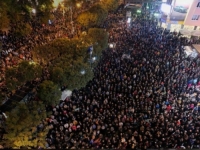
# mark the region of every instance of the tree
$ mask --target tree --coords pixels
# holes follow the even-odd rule
[[[95,43],[93,44],[94,48],[94,53],[99,56],[101,55],[103,49],[104,51],[107,48],[108,44],[108,34],[104,29],[96,28],[90,28],[88,31],[87,38],[85,39],[88,39],[92,42],[90,43]]]
[[[88,81],[92,79],[93,75],[93,73],[91,70],[90,65],[88,61],[90,56],[87,52],[89,46],[93,45],[94,49],[93,54],[98,57],[100,57],[102,50],[106,49],[108,45],[108,36],[107,32],[103,29],[97,28],[92,28],[88,30],[88,34],[84,35],[81,35],[79,39],[57,39],[47,45],[43,46],[36,47],[34,51],[33,50],[33,55],[34,61],[37,61],[37,58],[41,58],[44,64],[50,63],[51,64],[49,68],[48,68],[50,75],[50,80],[56,84],[61,85],[59,86],[66,85],[68,89],[80,88],[81,87],[85,86]],[[80,74],[81,70],[85,70],[85,74],[84,75]]]
[[[19,63],[17,67],[9,68],[6,71],[5,77],[6,81],[6,86],[11,90],[15,90],[17,86],[20,86],[29,81],[31,81],[39,77],[41,77],[42,73],[42,67],[35,63],[31,63],[27,61],[23,61]]]
[[[63,2],[65,7],[74,7],[76,5],[77,1],[78,0],[64,0]]]
[[[119,0],[102,0],[101,2],[102,4],[108,12],[113,11],[115,11],[117,8],[119,4]]]
[[[6,3],[8,7],[8,11],[9,19],[10,19],[12,24],[15,25],[20,21],[20,22],[24,22],[24,23],[28,22],[30,18],[30,14],[31,10],[29,9],[33,6],[32,5],[31,1],[23,0],[6,0]]]
[[[16,76],[17,78],[17,68],[15,67],[11,68],[8,68],[5,73],[5,77],[6,85],[7,88],[12,91],[16,89],[16,87],[20,85],[20,83],[17,79]]]
[[[36,10],[36,17],[39,18],[41,24],[42,23],[47,24],[48,22],[48,20],[52,20],[53,18],[53,16],[51,12],[52,12],[53,8],[53,0],[37,0],[39,1],[35,1],[34,6],[34,7]]]
[[[71,55],[72,52],[69,50],[72,50],[72,45],[70,40],[66,39],[57,39],[47,45],[39,46],[35,48],[33,52],[32,51],[34,61],[37,61],[37,58],[40,58],[44,64],[46,64],[50,62],[55,59],[56,59],[60,56],[66,53],[70,56],[66,57],[70,59]]]
[[[5,147],[19,148],[23,146],[24,147],[28,148],[29,147],[35,147],[41,146],[45,147],[45,135],[47,134],[48,130],[44,128],[44,130],[40,131],[37,130],[37,125],[39,125],[46,116],[45,108],[43,104],[39,102],[35,102],[33,103],[32,103],[31,107],[26,107],[28,106],[23,103],[19,103],[15,109],[14,109],[10,112],[6,112],[6,113],[8,117],[6,120],[5,125],[5,129],[6,133],[4,136],[4,140],[0,142],[0,144],[5,145]]]
[[[80,87],[84,86],[85,85],[81,83],[86,83],[86,81],[89,81],[93,75],[94,74],[90,71],[86,71],[87,76],[86,74],[84,79],[80,72],[83,69],[87,70],[88,67],[89,69],[89,62],[85,60],[88,56],[87,51],[88,45],[80,40],[81,39],[74,39],[70,40],[66,39],[57,39],[48,45],[44,46],[37,47],[33,52],[33,55],[36,62],[37,58],[37,57],[42,58],[44,63],[46,64],[51,61],[51,66],[48,68],[50,73],[50,80],[57,84],[61,86],[63,85],[67,85],[69,89],[78,88],[77,84],[79,81],[81,82]],[[84,81],[80,81],[79,77],[80,78],[85,80]]]
[[[66,78],[64,74],[64,70],[62,68],[58,67],[52,67],[50,73],[50,78],[54,83],[60,85],[61,87],[64,82],[65,82]]]
[[[38,95],[41,100],[42,100],[45,105],[55,105],[60,99],[61,95],[61,91],[60,91],[58,86],[51,81],[47,80],[43,81],[39,86],[38,91]]]
[[[96,14],[97,17],[95,22],[96,22],[97,25],[99,25],[105,21],[108,14],[108,11],[102,6],[104,5],[98,4],[95,5],[89,9],[89,12],[93,14]]]
[[[6,28],[9,27],[10,20],[7,13],[8,13],[8,8],[7,4],[3,1],[0,1],[0,7],[1,5],[0,10],[0,21],[1,19],[0,24],[0,29]]]
[[[15,36],[20,37],[29,35],[32,31],[32,28],[30,24],[26,22],[19,22],[21,23],[17,23],[14,30],[13,29],[13,34],[14,32]]]
[[[84,12],[79,15],[77,19],[78,23],[79,23],[83,26],[87,28],[88,28],[93,24],[90,22],[90,18],[92,18],[92,14],[87,11],[88,12]]]
[[[80,89],[80,88],[85,86],[93,77],[93,73],[88,63],[83,63],[83,60],[79,61],[81,60],[77,60],[75,61],[74,62],[74,67],[71,68],[71,70],[67,70],[70,72],[68,76],[67,77],[68,89],[72,89],[70,90],[76,89]],[[85,71],[84,72],[82,75],[81,71]]]
[[[101,4],[96,4],[87,11],[82,13],[78,16],[77,21],[83,26],[87,28],[94,27],[94,26],[98,26],[103,22],[104,22],[108,14],[108,13]]]
[[[42,73],[42,69],[40,65],[36,64],[35,62],[23,61],[20,63],[19,64],[17,69],[19,70],[17,72],[21,75],[22,73],[24,77],[24,81],[23,82],[31,81],[39,77],[41,77]],[[20,79],[21,76],[20,75],[18,79]]]

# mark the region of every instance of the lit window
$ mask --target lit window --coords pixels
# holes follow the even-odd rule
[[[199,20],[200,16],[200,15],[193,15],[192,20]]]

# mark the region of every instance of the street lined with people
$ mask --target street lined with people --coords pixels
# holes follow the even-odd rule
[[[193,41],[186,38],[182,37],[176,32],[169,32],[158,25],[158,19],[149,16],[143,9],[141,14],[134,18],[133,22],[127,22],[126,14],[126,10],[123,5],[120,5],[117,11],[109,13],[107,19],[100,27],[104,28],[109,34],[108,48],[104,50],[97,66],[93,68],[94,78],[88,82],[86,86],[79,89],[74,89],[71,96],[61,101],[55,106],[51,106],[51,114],[37,127],[37,131],[45,129],[46,123],[49,129],[46,139],[46,148],[53,149],[91,149],[95,148],[102,149],[145,149],[176,148],[185,149],[200,148],[200,82],[200,60],[198,55],[197,58],[187,57],[184,52],[184,46],[192,45]],[[61,16],[62,12],[53,12],[56,20],[50,21],[48,25],[38,24],[37,20],[30,22],[33,31],[30,35],[20,38],[13,36],[12,31],[16,25],[11,26],[10,32],[0,32],[0,40],[3,42],[1,54],[1,78],[3,78],[5,69],[17,65],[19,59],[32,61],[32,56],[31,52],[37,45],[44,45],[52,41],[57,38],[72,38],[78,35],[82,30],[79,25],[74,23],[75,30],[72,34],[72,25]],[[47,80],[49,74],[48,70],[44,67],[43,74]],[[10,93],[5,87],[4,92]]]
[[[47,136],[48,147],[60,149],[64,148],[81,149],[99,148],[102,149],[145,149],[152,148],[156,149],[163,148],[199,148],[200,144],[200,131],[199,133],[200,124],[199,93],[194,89],[200,85],[199,74],[199,58],[193,59],[189,58],[185,58],[183,46],[190,44],[187,39],[178,37],[177,33],[170,33],[174,36],[170,37],[168,32],[163,30],[155,19],[151,19],[142,14],[135,19],[130,28],[127,25],[126,18],[121,19],[121,13],[125,14],[122,6],[118,11],[109,15],[104,25],[105,28],[114,24],[114,27],[109,32],[109,43],[115,43],[116,47],[106,49],[98,65],[94,70],[95,75],[92,81],[89,82],[86,87],[73,91],[71,97],[60,102],[57,106],[52,108],[52,115],[47,119],[50,130]]]

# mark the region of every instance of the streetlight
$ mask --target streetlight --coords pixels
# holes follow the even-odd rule
[[[78,3],[75,5],[79,8],[82,6],[80,5],[82,4]]]
[[[73,15],[72,6],[70,6],[70,15],[72,28],[72,35],[74,32],[74,28],[73,19]],[[80,8],[81,6],[81,4],[80,3],[76,3],[76,7]]]
[[[32,11],[33,14],[36,14],[36,9],[33,8]]]
[[[96,57],[94,57],[92,58],[93,62],[96,60]]]
[[[93,51],[93,46],[92,44],[89,48],[90,59],[89,63],[90,61],[90,69],[91,67],[92,59],[91,59]]]
[[[83,70],[82,69],[80,73],[83,75],[86,73],[84,69]]]

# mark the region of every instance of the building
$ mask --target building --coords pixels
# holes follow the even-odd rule
[[[160,22],[162,27],[166,28],[171,31],[181,32],[189,36],[193,35],[196,36],[200,36],[200,0],[163,0],[163,2],[161,6],[161,15]]]

